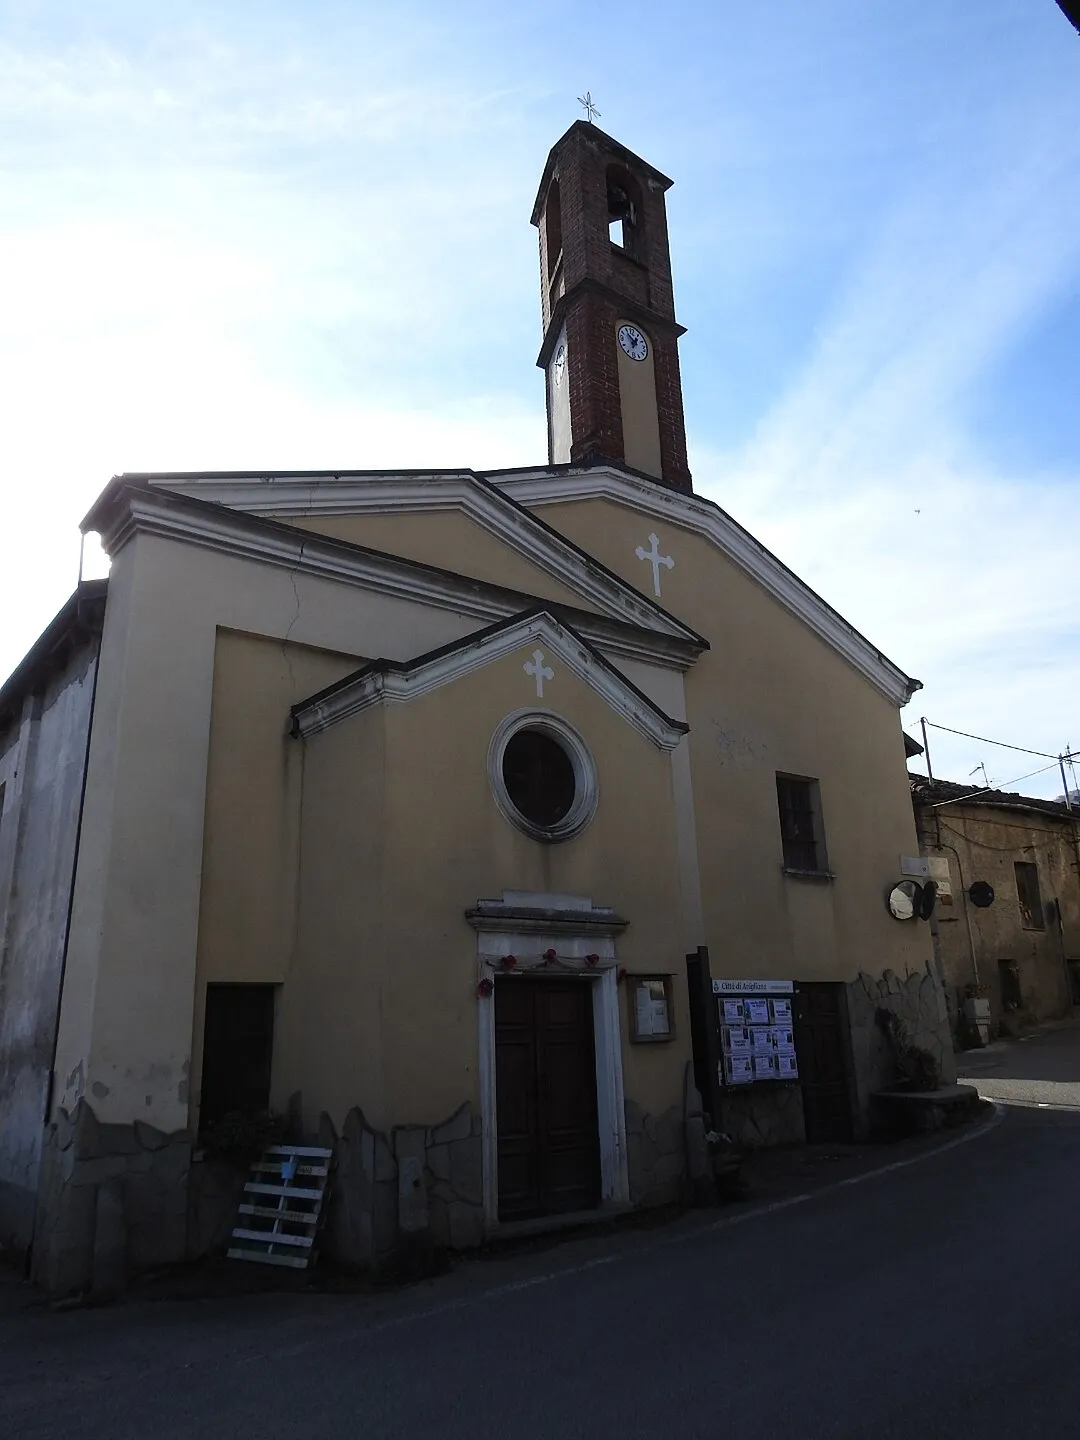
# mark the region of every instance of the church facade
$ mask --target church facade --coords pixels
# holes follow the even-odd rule
[[[29,663],[0,691],[0,905],[6,939],[0,983],[12,995],[27,952],[15,943],[33,787],[15,785],[27,753],[23,721],[79,685],[67,744],[81,779],[60,813],[47,976],[0,1032],[0,1107],[12,1141],[0,1145],[0,1238],[32,1248],[36,1272],[56,1290],[85,1288],[110,1226],[120,1226],[129,1265],[180,1259],[213,1243],[204,1137],[233,1113],[269,1108],[338,1147],[328,1243],[346,1261],[378,1264],[407,1227],[453,1247],[544,1218],[672,1201],[685,1194],[699,1090],[713,1124],[755,1142],[866,1132],[870,1092],[888,1076],[874,1009],[900,1008],[948,1071],[952,1049],[927,926],[894,921],[883,899],[916,845],[899,714],[915,683],[714,504],[694,494],[687,461],[662,174],[590,124],[577,122],[551,150],[538,195],[549,463],[504,472],[165,474],[114,478],[85,519],[112,557],[104,611],[87,666],[57,676]],[[721,1087],[712,981],[789,982],[802,1016],[798,1078]]]

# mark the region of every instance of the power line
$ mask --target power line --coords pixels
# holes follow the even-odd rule
[[[1055,756],[1054,763],[1006,782],[1002,785],[991,787],[981,787],[951,799],[936,803],[929,808],[936,809],[995,791],[1002,792],[1007,785],[1012,785],[1057,768],[1058,762]]]
[[[921,723],[933,728],[974,740],[1019,752],[1057,761],[1060,756],[1047,752],[1042,752],[1025,747],[1022,747],[976,735],[936,723],[924,718]]]

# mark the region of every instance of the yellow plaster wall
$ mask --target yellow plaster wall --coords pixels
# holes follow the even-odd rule
[[[385,1027],[385,991],[394,985],[393,967],[385,964],[384,878],[387,861],[385,813],[386,773],[386,712],[378,706],[307,740],[294,740],[304,764],[303,836],[300,860],[301,892],[296,957],[282,993],[273,1085],[274,1103],[282,1108],[294,1090],[302,1093],[305,1122],[314,1128],[321,1110],[329,1112],[339,1127],[350,1107],[358,1104],[373,1123],[384,1127],[400,1121],[385,1090],[384,1053],[401,1042],[401,1037]]]
[[[286,979],[295,939],[303,750],[288,734],[289,707],[361,666],[364,659],[254,635],[224,630],[218,632],[214,660],[192,1054],[193,1118],[197,1118],[206,984],[213,982],[283,983]]]
[[[467,676],[385,712],[385,802],[380,839],[382,900],[382,967],[366,973],[355,1010],[376,1008],[383,1024],[381,1089],[370,1073],[365,1042],[326,1044],[325,1090],[305,1096],[305,1113],[326,1107],[337,1121],[351,1104],[359,1104],[374,1123],[432,1123],[466,1100],[478,1105],[477,936],[464,918],[468,908],[507,889],[589,896],[597,905],[610,905],[632,923],[617,943],[620,962],[631,971],[675,971],[676,1041],[669,1045],[624,1046],[625,1093],[653,1114],[680,1101],[684,1063],[690,1054],[670,757],[629,727],[590,687],[552,659],[556,675],[541,703],[522,669],[533,643]],[[305,801],[305,876],[302,922],[304,957],[293,970],[285,995],[302,982],[314,1012],[341,1004],[335,976],[357,955],[362,963],[370,883],[360,862],[369,816],[343,758],[376,715],[368,711],[310,740],[307,776],[338,774],[339,782],[307,790]],[[559,845],[543,845],[522,834],[503,817],[494,800],[487,774],[487,748],[494,729],[509,712],[536,706],[552,709],[579,730],[598,762],[600,797],[596,818],[579,837]],[[359,885],[348,919],[330,935],[316,912],[316,885],[328,896]]]
[[[705,935],[716,975],[846,980],[866,971],[921,969],[932,955],[928,928],[898,925],[888,915],[882,896],[899,874],[899,856],[917,852],[898,710],[844,658],[701,535],[607,499],[539,506],[542,517],[648,594],[653,572],[635,553],[653,531],[676,566],[661,571],[662,605],[706,636],[712,648],[687,672],[685,687]],[[831,883],[784,876],[775,785],[777,771],[819,779]]]
[[[461,511],[447,510],[434,513],[400,511],[393,513],[299,517],[289,520],[296,527],[463,574],[507,588],[594,612],[597,607],[541,567],[490,533]]]
[[[652,336],[643,330],[649,347],[645,360],[636,361],[629,357],[618,342],[618,329],[624,324],[637,324],[620,317],[615,323],[615,338],[623,435],[624,460],[627,466],[658,477],[663,473],[659,430],[654,357],[654,342]]]
[[[422,603],[148,534],[138,534],[114,556],[89,759],[83,824],[57,1047],[54,1105],[70,1111],[85,1094],[104,1123],[128,1123],[137,1116],[168,1132],[188,1125],[206,800],[217,633],[224,628],[342,654],[366,648],[373,636],[381,653],[401,659],[437,647],[476,628],[474,619]]]

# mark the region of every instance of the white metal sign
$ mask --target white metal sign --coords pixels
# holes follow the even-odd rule
[[[794,982],[789,980],[735,980],[714,978],[712,983],[714,995],[777,995],[792,994],[794,990]]]

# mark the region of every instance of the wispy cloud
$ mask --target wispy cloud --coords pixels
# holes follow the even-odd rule
[[[1014,474],[995,461],[965,421],[969,394],[1080,271],[1080,132],[1054,134],[1046,118],[1013,115],[1014,127],[986,151],[975,169],[943,164],[895,202],[872,247],[824,324],[799,376],[735,454],[703,457],[697,468],[708,489],[846,615],[927,685],[911,709],[1053,751],[1079,736],[1075,706],[1080,689],[1080,576],[1070,504],[1080,490],[1080,473]],[[941,739],[945,764],[960,768],[982,751]]]

